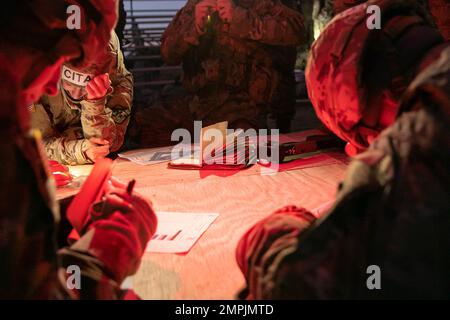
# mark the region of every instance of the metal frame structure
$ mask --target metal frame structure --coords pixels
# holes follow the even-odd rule
[[[135,87],[141,88],[144,87],[160,87],[169,84],[175,83],[175,80],[166,77],[160,78],[161,73],[166,73],[174,74],[175,79],[181,71],[181,66],[165,66],[162,60],[160,53],[161,37],[166,27],[177,13],[177,9],[136,9],[136,3],[151,2],[176,2],[180,3],[185,1],[175,0],[123,0],[127,11],[126,24],[124,32],[124,45],[122,49],[126,59],[132,66],[130,70],[136,78]]]

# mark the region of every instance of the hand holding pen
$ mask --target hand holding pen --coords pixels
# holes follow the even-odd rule
[[[131,180],[127,185],[116,178],[111,177],[110,181],[106,187],[105,194],[100,204],[95,204],[91,214],[94,221],[95,220],[102,219],[107,217],[115,211],[119,211],[123,213],[127,213],[128,211],[133,210],[133,191],[136,183],[135,179]]]

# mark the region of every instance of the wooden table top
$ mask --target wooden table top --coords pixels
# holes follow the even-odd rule
[[[122,159],[116,159],[112,175],[124,181],[136,178],[137,182],[135,190],[149,198],[157,211],[220,213],[220,215],[189,252],[185,255],[145,253],[140,269],[133,279],[133,288],[144,299],[233,299],[244,284],[244,279],[239,270],[234,257],[236,245],[243,233],[255,223],[281,207],[292,204],[312,210],[330,201],[334,198],[338,183],[343,179],[348,160],[343,154],[335,152],[327,152],[280,166],[280,172],[266,175],[258,164],[244,171],[218,171],[176,170],[167,168],[167,163],[145,166],[141,166]],[[69,169],[76,175],[88,175],[92,166],[76,166]],[[78,191],[74,189],[65,188],[57,190],[58,199],[68,196]]]

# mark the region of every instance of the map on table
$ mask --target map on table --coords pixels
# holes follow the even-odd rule
[[[157,230],[147,246],[146,252],[157,253],[188,253],[194,245],[204,233],[217,218],[220,215],[216,213],[195,213],[173,212],[159,212],[156,213],[158,220]]]
[[[182,155],[175,152],[172,155],[172,152],[175,146],[170,146],[166,147],[148,149],[134,150],[125,152],[119,154],[119,157],[133,162],[139,165],[148,165],[157,164],[165,162],[169,162],[172,160],[178,159],[182,157]],[[193,152],[199,148],[195,146],[192,148]]]

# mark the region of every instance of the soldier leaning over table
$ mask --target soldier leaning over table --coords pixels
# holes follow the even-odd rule
[[[158,104],[139,111],[136,116],[136,122],[140,132],[136,132],[134,138],[145,146],[167,144],[170,140],[172,131],[179,128],[192,127],[194,120],[202,120],[205,125],[227,120],[231,128],[265,128],[268,112],[276,121],[278,127],[285,131],[289,129],[289,124],[294,112],[295,99],[294,82],[294,67],[296,56],[296,47],[304,41],[304,29],[301,15],[290,7],[292,1],[268,0],[189,0],[177,14],[166,30],[162,38],[161,54],[168,65],[183,64],[183,85],[187,95],[168,101],[163,99]]]
[[[450,186],[450,131],[450,46],[437,61],[416,78],[406,93],[403,106],[406,112],[390,127],[384,131],[368,150],[356,157],[352,162],[340,187],[335,205],[325,216],[318,219],[305,209],[292,206],[281,209],[255,225],[240,240],[237,251],[237,261],[246,279],[247,286],[240,297],[250,299],[449,299],[450,239],[448,232],[450,225],[448,193]],[[380,282],[375,281],[372,275],[379,276]],[[374,273],[378,266],[379,273]]]
[[[68,165],[88,164],[119,150],[123,143],[131,112],[133,96],[133,78],[131,73],[126,69],[118,38],[113,31],[109,43],[97,60],[85,68],[79,69],[67,62],[63,67],[59,93],[55,96],[44,95],[36,104],[31,106],[33,128],[41,130],[46,152],[50,159]]]
[[[362,153],[355,156],[339,189],[336,204],[320,218],[303,208],[289,206],[275,212],[249,229],[239,242],[236,255],[247,285],[240,297],[251,299],[410,299],[430,298],[447,299],[450,294],[450,283],[448,273],[450,266],[450,203],[448,199],[450,180],[450,46],[426,19],[423,10],[408,0],[377,1],[385,15],[391,18],[385,20],[381,31],[375,33],[378,37],[363,43],[362,38],[352,37],[353,42],[342,41],[337,44],[332,41],[339,35],[357,34],[362,37],[366,16],[365,7],[355,8],[336,18],[329,24],[313,47],[308,64],[308,72],[310,96],[316,96],[315,105],[328,124],[342,122],[346,124],[332,130],[345,139],[364,142]],[[378,52],[392,52],[393,45],[399,54],[395,63],[374,59],[376,70],[370,71],[370,79],[385,79],[385,97],[395,84],[389,78],[377,76],[377,69],[394,78],[393,67],[402,66],[407,86],[403,88],[397,102],[386,99],[373,104],[377,117],[388,119],[385,125],[370,127],[364,118],[360,118],[355,128],[348,124],[357,119],[355,109],[370,110],[367,103],[371,99],[351,99],[352,95],[365,96],[357,91],[371,85],[367,78],[353,87],[346,85],[363,72],[352,72],[352,68],[362,67],[364,59],[356,59],[345,68],[341,69],[347,57],[357,57],[358,48],[367,48],[366,57]],[[381,289],[376,291],[370,279],[373,272],[371,266],[380,269]],[[383,41],[388,36],[396,41]],[[401,48],[412,43],[414,47]],[[409,67],[405,55],[411,60]]]
[[[29,105],[38,100],[43,93],[56,94],[62,63],[70,61],[73,66],[83,68],[98,60],[97,56],[107,45],[117,17],[117,8],[115,0],[53,0],[39,1],[15,0],[8,9],[0,11],[0,104],[0,135],[2,142],[0,146],[0,299],[118,299],[131,296],[119,288],[126,277],[135,273],[139,266],[146,245],[156,228],[156,217],[148,201],[135,193],[129,194],[125,185],[114,179],[107,185],[103,201],[91,206],[89,213],[95,215],[80,233],[80,240],[59,250],[56,239],[64,213],[56,203],[54,182],[49,172],[45,152],[37,134],[31,129]],[[83,11],[82,28],[74,30],[66,29],[66,11],[69,5],[78,5]],[[71,276],[78,276],[80,287],[72,287]]]

